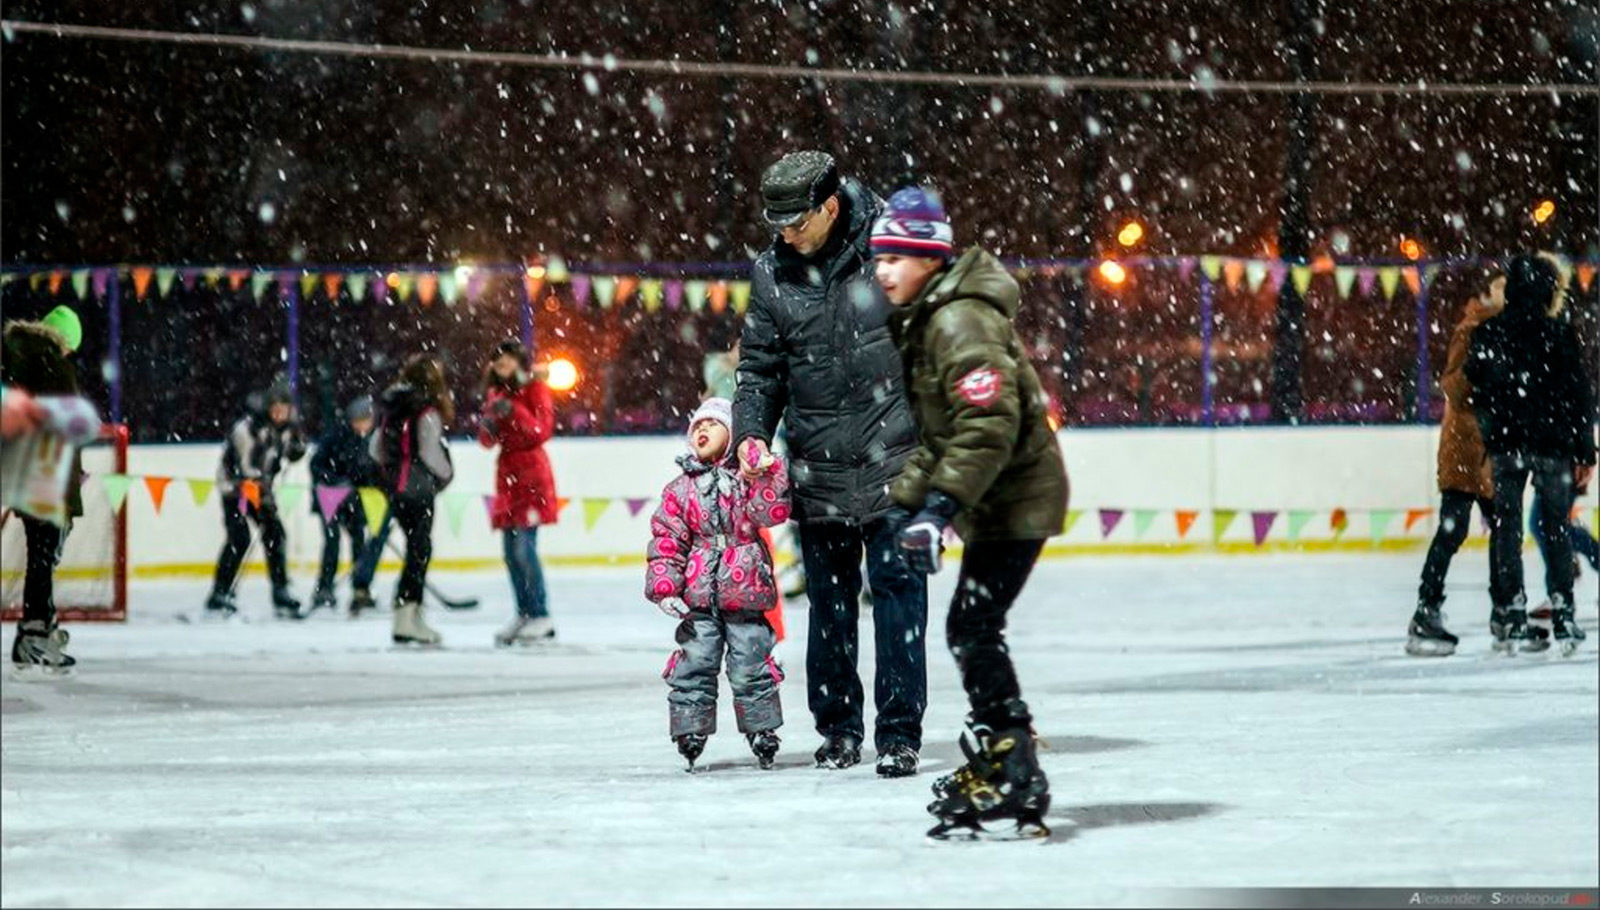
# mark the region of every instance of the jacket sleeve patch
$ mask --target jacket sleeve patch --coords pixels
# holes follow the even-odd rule
[[[965,401],[973,406],[984,407],[994,403],[999,397],[1001,389],[1001,377],[995,369],[987,367],[981,367],[971,371],[957,382],[957,393]]]

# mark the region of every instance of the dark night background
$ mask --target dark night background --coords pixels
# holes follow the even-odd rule
[[[1149,231],[1138,252],[1284,257],[1284,201],[1294,99],[1286,95],[1048,91],[672,77],[270,53],[15,34],[3,42],[3,262],[11,266],[98,263],[243,264],[516,261],[546,250],[574,262],[749,260],[769,239],[756,221],[759,171],[787,149],[825,147],[881,194],[916,179],[943,190],[960,243],[981,242],[1005,257],[1089,256],[1114,250],[1116,226],[1137,215]],[[666,3],[402,2],[104,3],[6,2],[8,19],[435,47],[817,66],[1167,78],[1292,80],[1295,44],[1310,42],[1304,75],[1328,81],[1596,84],[1600,11],[1576,0],[1323,3],[1307,29],[1294,14],[1311,0],[1007,3]],[[1307,110],[1306,253],[1394,259],[1401,236],[1416,237],[1428,258],[1495,257],[1535,246],[1600,257],[1600,96],[1317,96]],[[1023,323],[1068,423],[1192,423],[1198,348],[1193,284],[1142,273],[1116,296],[1049,278],[1029,281]],[[281,315],[242,296],[197,290],[128,321],[128,415],[141,439],[214,435],[244,389],[261,385],[280,360]],[[568,430],[663,430],[694,402],[702,354],[732,337],[732,317],[627,311],[577,314],[558,306],[538,318],[540,346],[622,363],[654,382],[589,383],[563,409]],[[1298,420],[1416,420],[1416,307],[1407,295],[1338,300],[1320,277],[1295,328],[1306,349],[1293,368],[1305,392],[1288,413]],[[311,417],[383,377],[408,346],[438,344],[460,373],[475,373],[483,350],[516,323],[510,297],[467,308],[311,309],[304,320]],[[1218,404],[1265,407],[1273,392],[1274,294],[1219,293]],[[1483,270],[1444,271],[1429,302],[1435,374],[1449,329]],[[34,315],[48,303],[15,282],[5,292],[6,317]],[[1575,317],[1592,344],[1597,284],[1575,302]],[[1557,202],[1557,217],[1537,227],[1527,213],[1540,198]],[[203,396],[183,390],[217,366]]]

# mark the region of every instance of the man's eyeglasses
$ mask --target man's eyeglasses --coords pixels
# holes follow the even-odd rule
[[[784,226],[779,229],[780,234],[797,234],[802,233],[808,228],[810,223],[821,211],[821,206],[809,211],[800,219]]]

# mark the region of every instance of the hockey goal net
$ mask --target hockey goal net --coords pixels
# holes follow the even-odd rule
[[[101,481],[106,475],[127,475],[128,429],[122,425],[106,425],[101,440],[81,450],[85,477],[82,489],[84,514],[72,522],[54,577],[54,597],[58,618],[64,621],[124,621],[127,616],[126,576],[127,572],[127,503],[114,513]],[[26,537],[20,516],[7,512],[0,516],[0,603],[5,621],[18,620],[22,614],[26,568]]]

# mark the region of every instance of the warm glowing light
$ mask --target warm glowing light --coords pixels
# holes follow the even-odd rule
[[[1144,236],[1144,228],[1137,220],[1131,220],[1124,225],[1119,232],[1117,239],[1120,244],[1125,247],[1131,247],[1137,244]]]
[[[1125,282],[1127,276],[1126,271],[1117,261],[1108,259],[1102,262],[1098,268],[1098,272],[1102,279],[1113,286],[1119,286]]]
[[[385,278],[385,282],[390,289],[397,289],[400,284],[400,279],[398,274],[390,271]]]
[[[549,372],[547,383],[550,388],[557,391],[569,391],[577,385],[579,378],[578,370],[572,362],[564,358],[559,358],[549,362],[548,366]]]
[[[473,267],[469,265],[459,265],[454,270],[454,274],[456,281],[460,284],[465,284],[469,280],[473,270]]]
[[[1546,199],[1540,201],[1534,209],[1532,213],[1533,221],[1537,224],[1543,224],[1549,220],[1555,213],[1556,208],[1555,204],[1552,200]]]
[[[546,270],[544,266],[540,265],[531,265],[526,268],[526,276],[531,279],[540,280],[544,279],[546,275]]]
[[[1406,237],[1402,237],[1399,247],[1401,252],[1406,258],[1414,261],[1420,259],[1423,253],[1421,245],[1414,238]]]

